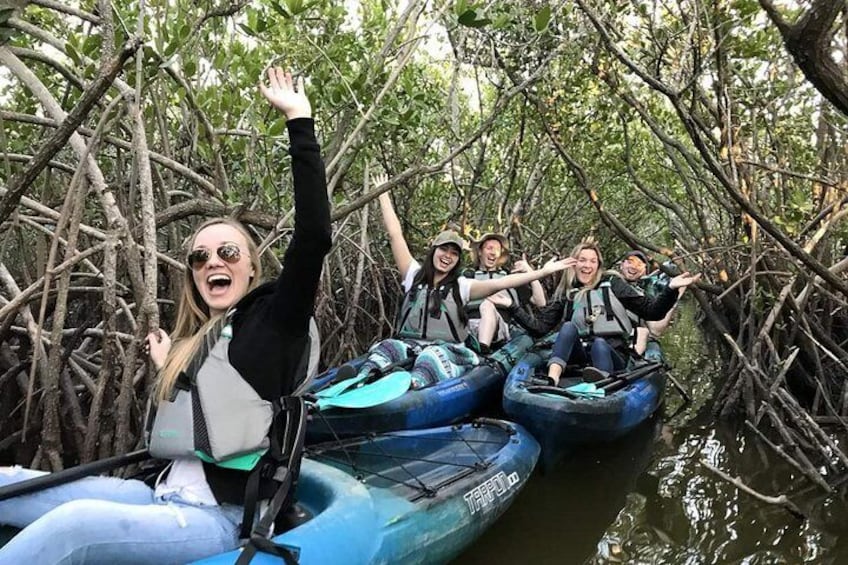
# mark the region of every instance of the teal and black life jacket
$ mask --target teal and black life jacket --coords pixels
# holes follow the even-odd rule
[[[287,550],[268,541],[276,517],[296,485],[304,442],[307,412],[302,397],[295,394],[272,401],[264,400],[230,363],[228,351],[232,333],[231,312],[208,332],[201,347],[187,367],[178,377],[169,399],[159,403],[152,418],[153,404],[148,404],[147,444],[152,457],[165,459],[194,458],[225,468],[249,472],[245,494],[241,538],[248,542],[238,563],[247,563],[257,550],[276,552],[289,562],[285,555]],[[317,349],[317,327],[311,322],[308,344],[296,376],[295,385],[309,380],[313,350]],[[277,490],[258,522],[254,525],[261,478],[271,478],[278,483]]]
[[[485,280],[498,279],[510,274],[503,270],[493,271],[474,270],[468,269],[463,275],[469,278],[482,281]],[[470,318],[480,318],[480,306],[485,298],[472,300],[465,304],[465,310]],[[515,288],[508,288],[507,291],[515,306],[520,305],[519,296]]]
[[[604,281],[596,289],[580,294],[581,298],[574,302],[571,320],[577,327],[579,334],[583,337],[597,337],[620,338],[626,341],[630,339],[633,331],[633,326],[627,310],[612,290],[609,281]]]
[[[398,334],[398,338],[431,341],[438,340],[463,344],[468,336],[467,324],[462,322],[460,311],[462,307],[457,280],[431,289],[424,283],[416,284],[405,295],[401,310]]]

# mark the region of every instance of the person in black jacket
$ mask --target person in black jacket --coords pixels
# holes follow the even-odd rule
[[[181,373],[191,370],[188,365],[205,362],[202,344],[214,330],[229,340],[229,364],[265,401],[276,401],[294,390],[308,339],[308,332],[323,261],[332,244],[325,172],[302,79],[295,85],[290,74],[271,68],[268,73],[270,86],[259,87],[271,104],[286,115],[291,147],[295,205],[294,231],[278,280],[260,286],[261,269],[257,247],[244,227],[230,219],[214,219],[202,224],[192,237],[187,257],[188,267],[173,336],[158,331],[147,336],[151,357],[160,374],[156,392],[160,405],[171,396]],[[0,503],[0,522],[24,529],[0,550],[0,564],[25,563],[37,555],[40,563],[183,563],[237,548],[239,541],[239,525],[243,518],[247,471],[224,468],[189,457],[175,459],[153,489],[141,481],[102,477],[91,477]],[[0,470],[0,485],[37,476],[40,472],[14,468]],[[260,497],[268,497],[276,490],[275,481],[263,477],[259,489]],[[240,414],[232,414],[232,426],[240,425]]]
[[[514,320],[527,329],[532,335],[542,336],[560,326],[548,367],[548,376],[556,385],[568,361],[581,364],[591,363],[593,367],[606,372],[624,368],[630,328],[626,309],[647,320],[660,320],[672,308],[677,298],[676,289],[690,285],[700,280],[700,275],[681,274],[671,280],[666,290],[654,298],[647,297],[613,272],[606,274],[610,277],[605,281],[600,248],[594,243],[580,243],[570,254],[577,262],[575,267],[567,269],[549,304],[535,315],[514,306],[511,311]]]

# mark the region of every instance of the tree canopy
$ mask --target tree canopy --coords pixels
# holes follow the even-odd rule
[[[234,215],[245,221],[267,248],[266,261],[273,271],[290,230],[292,204],[284,119],[261,102],[256,86],[268,66],[281,65],[307,77],[328,173],[337,243],[326,265],[317,315],[324,339],[323,362],[331,366],[356,355],[392,328],[399,289],[372,200],[390,189],[413,249],[421,252],[435,233],[450,224],[472,239],[487,231],[501,231],[536,264],[590,236],[602,243],[608,262],[631,246],[705,275],[695,295],[702,317],[729,364],[715,408],[723,416],[741,414],[751,425],[786,440],[816,431],[780,429],[783,418],[844,426],[848,282],[845,278],[846,131],[844,5],[825,2],[776,6],[768,0],[509,2],[268,0],[8,2],[0,10],[0,429],[0,451],[14,447],[18,459],[46,469],[127,450],[139,441],[138,420],[154,377],[138,346],[149,330],[170,324],[184,265],[185,239],[205,216]],[[387,184],[374,187],[369,178],[382,169],[390,175]],[[825,482],[811,465],[810,480]]]

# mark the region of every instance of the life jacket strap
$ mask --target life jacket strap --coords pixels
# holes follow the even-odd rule
[[[296,549],[273,543],[269,540],[276,517],[285,508],[291,504],[299,473],[305,437],[307,414],[303,398],[298,396],[282,397],[279,404],[274,404],[280,408],[272,422],[271,445],[268,462],[258,466],[249,475],[245,493],[244,510],[240,538],[248,540],[236,564],[243,565],[248,564],[258,550],[281,557],[287,565],[298,563]],[[277,489],[258,522],[254,525],[259,489],[260,478],[272,478],[279,483]]]

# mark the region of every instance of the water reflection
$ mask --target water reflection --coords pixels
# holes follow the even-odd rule
[[[682,563],[705,564],[732,563],[758,564],[773,563],[845,563],[848,553],[845,535],[848,525],[844,492],[827,498],[791,474],[794,470],[771,454],[762,451],[757,443],[724,427],[710,428],[691,427],[677,430],[678,439],[665,455],[660,454],[646,475],[641,478],[637,491],[630,494],[624,507],[602,538],[590,563]],[[787,493],[809,517],[800,521],[781,507],[757,501],[707,470],[698,462],[702,459],[707,460],[764,494],[777,495],[789,484],[793,488]],[[613,556],[606,548],[612,545],[621,549]]]
[[[457,564],[525,562],[537,564],[711,564],[848,563],[848,474],[835,494],[827,497],[753,437],[730,426],[717,425],[710,410],[716,376],[721,374],[716,356],[708,354],[696,331],[686,331],[698,326],[691,312],[684,312],[684,323],[664,343],[664,349],[676,368],[674,373],[687,387],[695,402],[661,424],[655,422],[612,445],[579,451],[549,476],[535,475],[511,509],[476,544],[457,560]],[[760,492],[769,496],[788,495],[809,518],[801,521],[781,507],[761,502],[742,492],[701,465],[703,459]],[[679,398],[669,387],[664,412],[670,416],[682,406]]]
[[[578,450],[547,475],[536,473],[513,505],[476,544],[456,560],[458,564],[526,562],[535,563],[582,563],[595,552],[596,544],[624,505],[628,493],[635,488],[637,478],[649,465],[654,446],[660,433],[661,421],[655,417],[624,438],[613,443]]]

